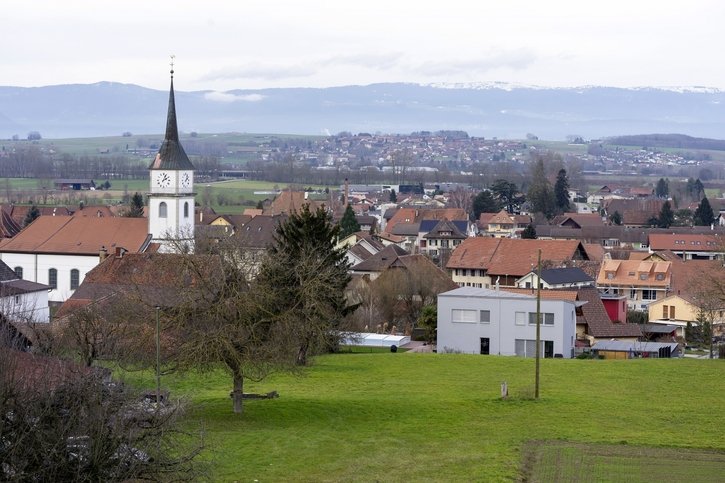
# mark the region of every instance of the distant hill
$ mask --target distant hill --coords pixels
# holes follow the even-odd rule
[[[604,141],[609,144],[628,146],[657,147],[686,149],[725,150],[725,140],[712,139],[706,138],[698,138],[680,134],[647,134],[645,135],[636,135],[622,136],[607,138]]]
[[[692,136],[718,138],[725,134],[725,92],[712,89],[663,89],[651,88],[629,89],[602,87],[565,88],[541,88],[503,84],[427,85],[389,83],[364,86],[252,90],[176,92],[180,129],[186,131],[309,134],[336,133],[342,131],[361,132],[409,133],[414,131],[463,130],[474,136],[524,139],[529,132],[542,139],[563,140],[568,136],[581,136],[586,139],[654,132],[676,132]],[[0,87],[0,139],[16,134],[23,138],[31,131],[39,131],[44,138],[79,137],[114,135],[127,131],[137,134],[162,133],[165,123],[167,92],[126,84],[103,82],[94,84],[61,85],[35,88]],[[184,83],[179,77],[176,88]]]

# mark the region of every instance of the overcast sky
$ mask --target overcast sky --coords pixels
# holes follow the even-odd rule
[[[560,0],[539,1],[493,0],[401,1],[351,0],[256,0],[138,1],[11,0],[2,2],[0,85],[31,86],[108,81],[131,83],[158,89],[168,88],[169,54],[176,54],[176,88],[184,91],[363,85],[377,82],[460,83],[497,81],[542,86],[705,86],[725,89],[725,2],[697,0],[683,1],[608,0],[595,2]]]

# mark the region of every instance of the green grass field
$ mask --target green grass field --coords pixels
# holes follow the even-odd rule
[[[719,421],[725,408],[725,360],[638,360],[632,361],[542,360],[541,400],[533,401],[534,360],[522,358],[449,354],[382,353],[362,354],[351,353],[318,357],[302,375],[278,374],[259,383],[247,383],[246,392],[279,391],[279,399],[245,401],[245,412],[241,417],[231,413],[230,378],[221,371],[211,374],[164,377],[162,384],[170,388],[173,397],[186,397],[193,404],[187,423],[194,428],[202,421],[208,446],[204,457],[210,464],[212,481],[512,481],[521,477],[523,449],[530,440],[678,448],[699,448],[725,450],[725,435]],[[153,376],[142,380],[133,373],[133,383],[153,388]],[[509,382],[509,400],[500,400],[500,382]]]
[[[549,482],[554,481],[563,483],[596,482],[608,481],[617,482],[680,482],[717,483],[722,482],[725,469],[725,451],[635,446],[623,444],[590,444],[550,441],[535,441],[527,444],[524,449],[523,480],[529,482]]]

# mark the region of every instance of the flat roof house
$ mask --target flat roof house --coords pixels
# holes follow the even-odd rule
[[[438,295],[438,326],[437,347],[438,353],[456,352],[534,357],[536,344],[536,296],[513,293],[505,291],[470,287],[461,287]],[[572,358],[576,335],[576,307],[582,303],[571,300],[541,299],[541,357]]]

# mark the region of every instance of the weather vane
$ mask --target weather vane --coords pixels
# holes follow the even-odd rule
[[[175,55],[171,54],[173,55],[170,55],[171,60],[170,63],[171,70],[170,72],[173,76],[174,72],[174,63]]]

